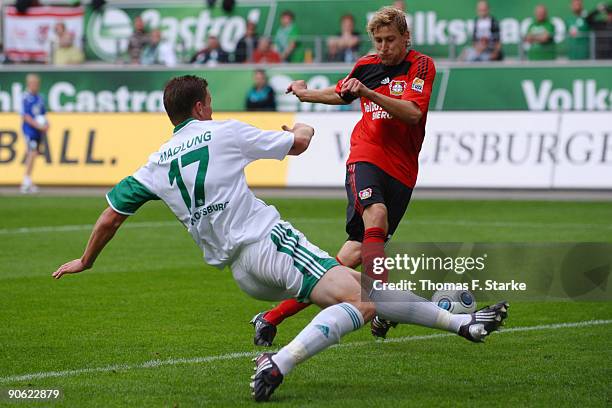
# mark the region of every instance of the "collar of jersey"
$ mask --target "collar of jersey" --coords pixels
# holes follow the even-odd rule
[[[174,134],[184,127],[190,122],[196,120],[193,118],[189,118],[187,119],[176,126],[175,127],[173,131]]]

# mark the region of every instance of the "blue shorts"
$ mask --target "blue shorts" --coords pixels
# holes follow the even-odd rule
[[[42,134],[37,132],[35,133],[25,133],[24,131],[24,135],[26,139],[26,143],[28,148],[28,150],[35,150],[40,152],[40,147],[42,139]]]

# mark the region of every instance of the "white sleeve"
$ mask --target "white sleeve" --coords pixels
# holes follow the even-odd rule
[[[272,159],[283,160],[293,145],[294,141],[294,133],[283,131],[270,131],[262,130],[238,121],[233,121],[232,131],[234,134],[230,136],[235,138],[243,155],[250,161],[260,159]]]

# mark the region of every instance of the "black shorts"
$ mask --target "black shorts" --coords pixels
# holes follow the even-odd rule
[[[348,235],[348,240],[362,242],[365,230],[362,215],[364,209],[373,204],[378,203],[385,204],[388,214],[388,231],[387,240],[389,240],[397,228],[408,206],[413,190],[391,176],[375,165],[367,162],[358,162],[347,166],[345,185],[348,199],[346,225],[346,231]]]

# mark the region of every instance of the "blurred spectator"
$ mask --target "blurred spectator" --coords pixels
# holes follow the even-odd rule
[[[200,64],[215,65],[221,63],[225,63],[229,62],[228,54],[221,48],[217,37],[213,35],[209,35],[207,42],[207,46],[203,49],[199,51],[191,58],[190,63]]]
[[[9,62],[7,57],[6,56],[3,51],[3,45],[4,44],[0,43],[0,64],[3,64]]]
[[[556,58],[556,48],[554,40],[555,31],[554,26],[549,19],[547,10],[544,5],[537,5],[535,9],[535,20],[528,28],[525,40],[529,45],[527,56],[529,60],[552,60]]]
[[[328,41],[327,48],[327,53],[325,57],[325,61],[328,62],[337,62],[339,63],[344,61],[344,54],[341,52],[337,42],[333,41]]]
[[[327,42],[328,50],[327,60],[331,62],[345,62],[350,63],[356,61],[359,55],[360,38],[359,33],[355,31],[354,27],[355,27],[354,17],[350,14],[346,14],[341,17],[340,24],[341,31],[337,37],[330,37]]]
[[[280,20],[281,25],[278,29],[274,38],[274,44],[281,57],[281,60],[285,62],[302,62],[303,56],[298,50],[299,32],[295,22],[295,15],[290,11],[286,10],[281,13]]]
[[[66,25],[62,22],[55,23],[54,32],[54,36],[52,40],[52,63],[55,65],[71,65],[84,63],[84,56],[82,50],[74,45],[74,34],[66,30]]]
[[[221,2],[221,6],[224,12],[228,13],[232,13],[235,7],[236,0],[224,0]],[[212,8],[216,7],[217,0],[205,0],[209,8]]]
[[[134,29],[132,34],[129,39],[128,46],[128,52],[129,58],[131,63],[135,64],[139,63],[142,51],[145,45],[149,42],[149,38],[145,30],[144,20],[140,16],[136,16],[133,23],[134,25]]]
[[[462,58],[467,61],[493,61],[502,59],[500,36],[500,30],[498,22],[494,17],[490,15],[489,5],[487,1],[482,0],[477,3],[477,16],[474,22],[474,30],[472,36],[472,46],[466,49]]]
[[[567,45],[568,49],[567,53],[569,59],[574,60],[588,59],[590,54],[589,49],[589,33],[590,31],[589,26],[586,20],[587,12],[583,9],[583,0],[572,0],[571,5],[572,15],[566,19],[566,25],[568,34],[567,39]]]
[[[156,29],[151,32],[150,36],[150,40],[144,47],[141,54],[140,61],[141,65],[153,65],[157,64],[172,67],[176,65],[177,61],[176,55],[171,44],[165,41],[162,41],[162,36],[160,30]]]
[[[280,54],[273,49],[270,38],[266,37],[261,37],[259,41],[257,49],[253,52],[253,63],[281,63],[281,58]]]
[[[47,133],[49,126],[46,116],[46,110],[44,98],[40,93],[40,77],[35,74],[28,74],[26,77],[26,91],[23,95],[22,108],[22,117],[23,121],[22,126],[23,133],[26,140],[27,150],[25,161],[25,174],[19,191],[25,194],[38,192],[38,187],[32,181],[31,177],[36,157],[41,153],[41,146]]]
[[[257,48],[259,39],[256,30],[256,23],[251,21],[247,21],[245,37],[244,35],[237,43],[234,58],[234,62],[238,63],[251,62],[253,59],[253,53]]]
[[[597,9],[588,14],[586,18],[590,28],[595,32],[595,59],[612,59],[612,4],[605,5],[600,3],[597,8]],[[603,18],[599,19],[599,18],[597,18],[603,14]]]
[[[275,95],[274,91],[268,83],[268,79],[264,70],[259,69],[254,72],[254,85],[248,92],[246,100],[246,107],[247,111],[275,111],[276,109]]]

